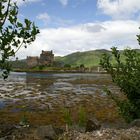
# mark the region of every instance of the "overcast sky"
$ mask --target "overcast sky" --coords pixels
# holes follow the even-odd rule
[[[27,18],[35,22],[40,29],[40,33],[37,37],[36,41],[26,49],[22,48],[16,55],[20,58],[25,58],[30,55],[31,56],[39,56],[42,50],[53,50],[55,55],[59,55],[63,56],[77,51],[85,51],[99,49],[109,49],[113,46],[117,46],[119,49],[123,49],[129,46],[133,48],[139,48],[137,41],[136,34],[140,33],[139,27],[140,25],[140,0],[25,0],[26,2],[21,1],[23,0],[17,0],[19,7],[19,16],[20,20]]]

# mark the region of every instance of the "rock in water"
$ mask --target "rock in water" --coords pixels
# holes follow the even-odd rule
[[[84,131],[89,132],[91,132],[97,130],[99,130],[101,127],[101,125],[96,122],[96,124],[94,121],[90,120],[88,120],[86,126],[86,130]]]

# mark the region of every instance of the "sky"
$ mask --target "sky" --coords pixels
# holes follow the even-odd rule
[[[19,8],[19,20],[24,20],[22,19],[27,18],[35,22],[36,26],[38,26],[40,30],[40,34],[37,35],[37,39],[30,45],[29,45],[27,49],[23,48],[15,55],[21,59],[27,58],[25,57],[30,56],[39,56],[42,50],[48,51],[53,50],[55,56],[63,56],[74,52],[81,51],[86,51],[98,49],[109,49],[113,46],[119,47],[117,49],[122,49],[130,47],[133,48],[140,48],[138,44],[136,35],[140,33],[139,26],[140,28],[140,0],[25,0],[25,2],[21,0],[12,0],[17,1]]]

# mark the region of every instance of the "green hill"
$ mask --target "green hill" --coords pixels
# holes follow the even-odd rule
[[[12,68],[19,68],[23,69],[27,68],[27,66],[26,59],[22,59],[22,60],[15,61],[17,60],[13,61],[10,61],[10,63],[12,66]]]
[[[70,64],[70,65],[75,67],[76,66],[81,66],[79,65],[83,64],[87,67],[98,66],[100,61],[100,59],[103,53],[112,53],[109,51],[105,50],[101,49],[103,50],[96,50],[83,52],[79,52],[73,53],[63,57],[55,57],[55,61],[63,62],[65,64]]]

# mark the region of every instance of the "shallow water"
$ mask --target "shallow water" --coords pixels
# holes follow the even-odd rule
[[[68,73],[58,74],[38,73],[20,73],[12,72],[7,80],[5,81],[2,79],[0,79],[0,96],[3,101],[1,101],[0,108],[4,107],[4,103],[2,102],[7,102],[7,103],[19,100],[28,100],[41,99],[51,97],[57,97],[63,94],[66,94],[70,96],[75,95],[91,95],[93,96],[98,93],[101,96],[105,96],[105,94],[102,89],[106,86],[113,90],[117,90],[119,88],[114,85],[113,85],[111,81],[111,77],[107,74],[81,73]]]
[[[116,111],[114,109],[114,105],[111,100],[107,97],[105,92],[103,90],[106,86],[115,93],[119,93],[119,88],[112,83],[110,75],[106,74],[90,73],[63,73],[59,74],[37,73],[20,73],[12,72],[7,80],[0,79],[0,110],[5,112],[6,117],[9,112],[8,116],[13,114],[10,112],[14,113],[21,112],[25,110],[29,112],[35,112],[35,116],[40,115],[36,112],[40,111],[46,112],[48,110],[55,112],[59,112],[61,116],[61,110],[63,107],[70,108],[73,110],[77,109],[81,105],[85,107],[85,109],[89,115],[93,114],[94,116],[103,120],[112,120],[117,118]],[[51,119],[54,117],[54,120],[56,120],[56,114]],[[13,116],[11,116],[11,121],[13,120]],[[38,119],[39,124],[40,123],[41,119]],[[9,117],[6,119],[10,119]]]
[[[107,74],[96,74],[78,73],[74,73],[56,74],[36,73],[17,73],[13,72],[15,73],[11,73],[9,77],[6,81],[3,81],[3,79],[0,79],[0,93],[5,91],[6,93],[14,92],[15,96],[19,94],[19,92],[18,92],[19,90],[21,95],[21,89],[23,94],[27,94],[30,92],[35,91],[33,90],[40,92],[50,92],[47,94],[58,93],[58,91],[65,91],[63,92],[71,91],[75,93],[84,94],[93,94],[95,90],[100,89],[104,86],[106,85],[106,81],[110,81],[111,79],[111,77]],[[85,79],[85,83],[80,84],[78,81],[82,81],[80,80],[84,81]],[[104,83],[100,84],[97,80],[104,81]],[[75,81],[75,83],[72,83],[72,81]],[[112,86],[112,85],[113,84],[109,85]]]

